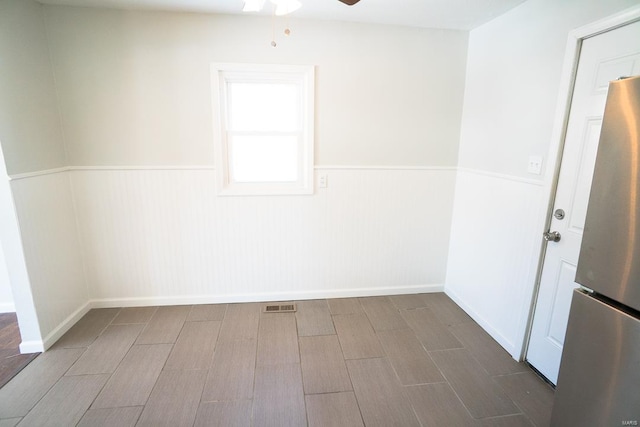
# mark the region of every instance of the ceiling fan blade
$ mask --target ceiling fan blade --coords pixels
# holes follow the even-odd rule
[[[345,4],[350,6],[354,5],[360,1],[361,0],[338,0]]]

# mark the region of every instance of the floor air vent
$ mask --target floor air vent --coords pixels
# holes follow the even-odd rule
[[[266,313],[272,313],[295,312],[296,308],[295,304],[271,304],[265,306],[263,311]]]

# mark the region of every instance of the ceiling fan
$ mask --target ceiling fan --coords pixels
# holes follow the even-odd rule
[[[298,9],[303,5],[297,0],[269,0],[276,6],[275,15],[279,16],[291,13]],[[262,10],[265,0],[245,0],[243,10],[243,12],[258,12]],[[351,6],[359,2],[361,0],[338,0],[346,5]]]

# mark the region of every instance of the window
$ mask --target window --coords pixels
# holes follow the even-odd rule
[[[215,130],[220,187],[219,195],[311,194],[313,190],[313,163],[314,67],[271,65],[227,64],[213,64],[212,69],[213,103]]]

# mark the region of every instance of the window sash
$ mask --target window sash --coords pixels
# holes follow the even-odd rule
[[[225,112],[226,116],[225,125],[227,130],[234,131],[263,132],[283,132],[285,131],[302,132],[305,124],[303,99],[303,88],[300,81],[288,82],[279,80],[275,81],[248,81],[235,78],[234,80],[225,79],[225,94],[226,104]],[[233,123],[237,122],[233,114],[235,110],[234,99],[234,90],[229,88],[234,84],[278,85],[285,85],[294,87],[296,91],[294,112],[295,116],[293,120],[293,124],[288,126],[285,125],[286,129],[275,127],[269,123],[250,129],[235,128]],[[268,115],[272,114],[278,108],[274,106],[266,106],[262,105],[263,114]],[[277,118],[272,118],[273,122],[277,122]]]
[[[314,71],[312,66],[263,65],[240,64],[212,64],[212,87],[216,148],[217,146],[218,195],[280,195],[313,194],[313,163],[314,109]],[[229,113],[231,103],[228,87],[230,83],[241,83],[282,84],[293,85],[298,88],[297,103],[297,122],[295,128],[284,132],[267,129],[248,130],[232,129]],[[234,138],[243,137],[275,137],[278,136],[290,136],[296,138],[297,181],[260,180],[252,181],[234,179],[235,172],[233,162]]]
[[[226,135],[227,158],[228,172],[228,179],[230,183],[237,184],[254,183],[252,184],[271,183],[285,184],[289,185],[293,184],[297,185],[302,179],[304,172],[304,161],[305,155],[304,138],[302,132],[251,132],[245,131],[241,132],[235,131],[228,131]],[[239,137],[252,137],[266,140],[265,144],[269,144],[268,139],[282,137],[291,137],[295,138],[296,154],[296,171],[294,180],[279,180],[267,179],[251,181],[241,180],[237,179],[235,168],[236,163],[234,156],[234,142]]]

